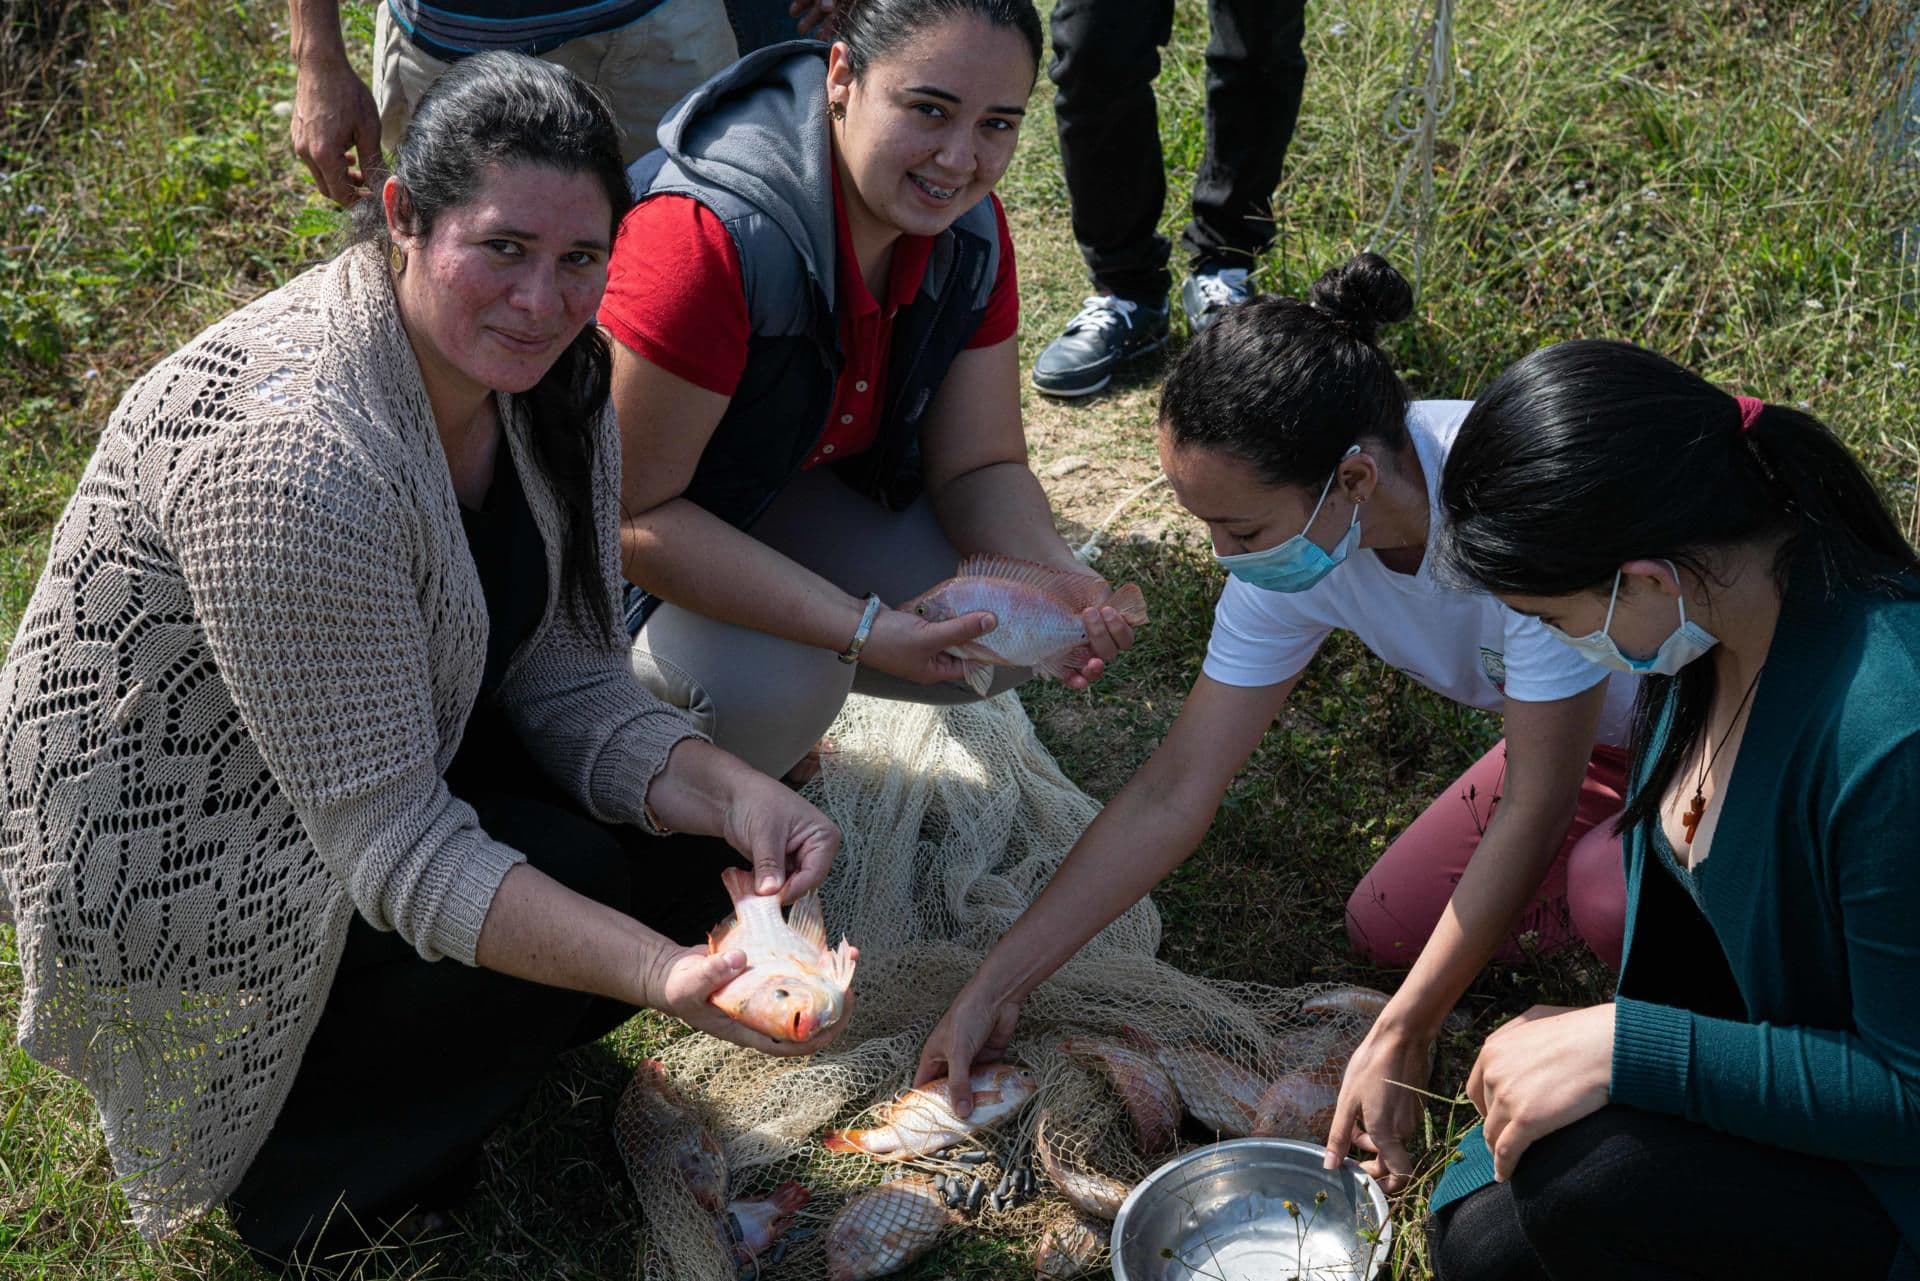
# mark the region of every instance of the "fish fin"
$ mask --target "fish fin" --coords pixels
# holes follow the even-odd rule
[[[811,1199],[812,1195],[810,1189],[796,1181],[790,1180],[775,1187],[764,1199],[770,1202],[783,1213],[790,1214],[805,1206]]]
[[[738,916],[730,915],[710,929],[708,936],[709,954],[716,955],[728,949],[728,942],[738,927]]]
[[[1033,664],[1033,669],[1040,674],[1058,681],[1063,681],[1068,675],[1080,673],[1094,653],[1088,644],[1079,644],[1055,654],[1043,657]]]
[[[809,943],[825,951],[827,947],[823,909],[817,893],[809,893],[794,903],[789,910],[787,921],[789,928]]]
[[[856,1130],[835,1130],[827,1133],[822,1140],[824,1147],[830,1151],[840,1153],[868,1152],[862,1141],[865,1132]]]
[[[742,899],[756,896],[751,875],[744,868],[729,867],[722,870],[721,878],[731,900],[737,907]]]
[[[1111,593],[1105,581],[1096,574],[1063,570],[1008,556],[981,554],[967,557],[960,566],[956,576],[996,578],[1026,584],[1043,592],[1074,612],[1100,605],[1107,601]]]
[[[850,987],[854,976],[857,954],[844,935],[839,945],[829,956],[830,975],[844,986]]]
[[[963,660],[962,681],[980,697],[986,696],[994,680],[994,670],[993,665],[970,660]]]
[[[1149,621],[1148,612],[1142,589],[1136,583],[1128,583],[1117,589],[1103,604],[1116,610],[1130,626],[1137,627],[1144,625]]]

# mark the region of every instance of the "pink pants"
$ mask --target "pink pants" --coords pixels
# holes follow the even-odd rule
[[[1388,968],[1408,968],[1423,949],[1484,832],[1503,788],[1506,746],[1504,739],[1472,766],[1395,841],[1369,871],[1348,900],[1345,919],[1353,947],[1372,964]],[[1549,953],[1581,939],[1612,969],[1619,969],[1624,932],[1625,892],[1622,846],[1611,825],[1624,804],[1625,756],[1618,748],[1596,745],[1583,782],[1576,811],[1559,854],[1495,958],[1509,963],[1524,958],[1518,937],[1532,934],[1534,952]]]

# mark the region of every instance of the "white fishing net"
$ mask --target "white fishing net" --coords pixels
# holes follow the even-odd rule
[[[1095,1232],[1077,1230],[1063,1187],[1084,1204],[1110,1203],[1166,1157],[1145,1154],[1112,1075],[1085,1054],[1067,1054],[1062,1039],[1156,1046],[1185,1059],[1181,1094],[1228,1095],[1211,1106],[1234,1111],[1233,1096],[1289,1073],[1327,1075],[1356,1044],[1365,1020],[1345,1012],[1302,1013],[1314,990],[1204,981],[1156,960],[1161,922],[1150,900],[1131,908],[1029,998],[1008,1057],[1030,1069],[1040,1082],[1034,1101],[1014,1120],[947,1153],[901,1166],[824,1150],[820,1136],[909,1086],[925,1037],[984,953],[1037,894],[1098,809],[1041,747],[1016,696],[1009,694],[980,703],[941,708],[853,697],[830,733],[836,747],[804,794],[842,825],[844,844],[822,895],[830,940],[846,934],[860,950],[852,1023],[829,1050],[802,1060],[772,1058],[702,1035],[678,1039],[662,1055],[667,1075],[725,1152],[732,1197],[752,1197],[794,1179],[813,1193],[782,1246],[741,1269],[730,1253],[728,1233],[683,1173],[689,1163],[628,1151],[649,1230],[643,1273],[651,1281],[727,1281],[739,1274],[814,1281],[830,1276],[826,1241],[834,1216],[851,1196],[893,1177],[930,1175],[963,1201],[942,1230],[983,1235],[1057,1275],[1105,1264]],[[1211,1128],[1189,1118],[1183,1141],[1202,1140]]]

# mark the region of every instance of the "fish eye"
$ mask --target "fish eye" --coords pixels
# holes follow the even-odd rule
[[[773,989],[772,996],[778,1000],[785,1000],[789,998],[789,992],[785,989]]]

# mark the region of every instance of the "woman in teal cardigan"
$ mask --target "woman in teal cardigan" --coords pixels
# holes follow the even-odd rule
[[[1505,371],[1464,421],[1444,475],[1445,560],[1457,574],[1546,623],[1599,664],[1653,674],[1642,686],[1633,741],[1633,786],[1623,818],[1629,899],[1626,950],[1615,1000],[1587,1009],[1535,1007],[1488,1037],[1467,1088],[1482,1117],[1431,1199],[1434,1258],[1442,1281],[1648,1277],[1920,1277],[1920,562],[1859,465],[1820,423],[1795,409],[1730,395],[1664,358],[1625,344],[1582,340],[1546,348]]]

